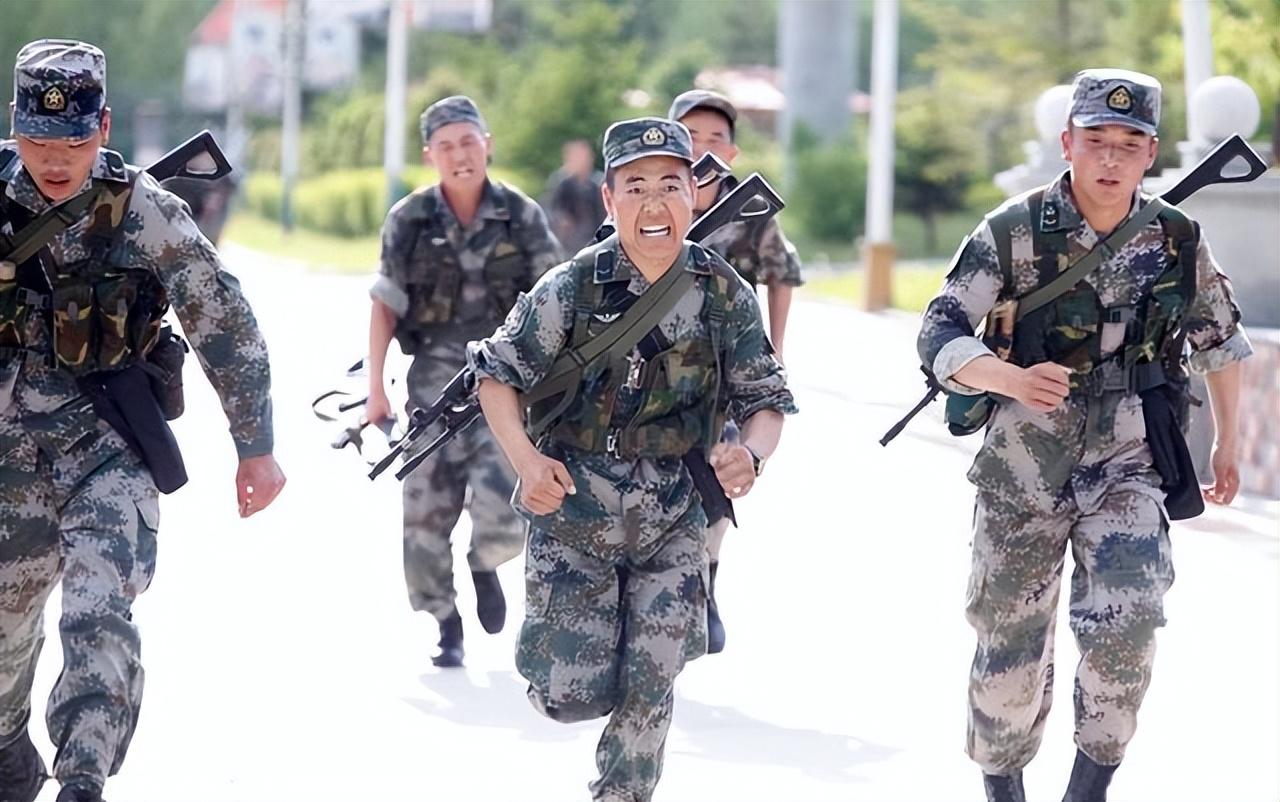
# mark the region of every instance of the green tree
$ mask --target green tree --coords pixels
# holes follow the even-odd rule
[[[924,223],[926,252],[935,253],[938,245],[937,215],[962,206],[975,177],[973,163],[974,143],[967,136],[967,132],[953,124],[948,113],[946,98],[930,88],[915,88],[899,94],[896,116],[895,147],[895,195],[896,205],[919,216]]]
[[[496,161],[544,176],[560,165],[560,146],[569,139],[582,138],[598,143],[605,127],[629,113],[622,97],[638,70],[640,46],[626,37],[624,30],[628,13],[598,0],[563,6],[559,4],[539,7],[534,23],[543,34],[508,63],[491,118],[495,131]]]

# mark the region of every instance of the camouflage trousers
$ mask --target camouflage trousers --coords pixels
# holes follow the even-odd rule
[[[130,606],[151,581],[155,566],[159,500],[149,473],[119,436],[105,426],[76,443],[66,454],[50,458],[17,423],[0,419],[0,742],[25,725],[31,713],[30,693],[37,660],[43,641],[43,607],[58,580],[62,581],[62,611],[59,626],[65,663],[47,704],[47,725],[57,751],[52,774],[63,784],[79,778],[99,784],[120,768],[136,725],[143,687],[139,635],[131,620]]]
[[[1156,629],[1165,623],[1161,599],[1173,581],[1170,541],[1158,491],[1135,482],[1103,490],[1085,511],[1071,503],[1059,512],[1011,512],[1009,504],[981,491],[976,505],[973,563],[966,608],[967,618],[977,632],[978,644],[969,682],[968,754],[989,774],[1009,775],[1027,765],[1037,751],[1052,700],[1055,619],[1066,547],[1070,545],[1075,565],[1071,579],[1069,620],[1081,653],[1074,684],[1076,745],[1097,763],[1118,765],[1136,728],[1137,712],[1151,678]]]
[[[468,511],[472,525],[468,563],[472,571],[491,571],[519,554],[524,546],[525,523],[510,506],[515,482],[514,473],[483,421],[477,422],[412,472],[403,481],[403,543],[404,569],[410,603],[414,610],[425,610],[441,621],[456,609],[451,534],[464,508]]]
[[[661,773],[665,740],[671,723],[675,680],[686,661],[706,653],[706,618],[704,517],[696,504],[672,529],[669,537],[641,562],[609,559],[568,546],[545,529],[531,527],[526,558],[526,618],[518,639],[516,667],[530,683],[528,697],[536,709],[553,720],[567,723],[610,716],[595,752],[599,778],[589,785],[594,800],[613,802],[649,802]]]

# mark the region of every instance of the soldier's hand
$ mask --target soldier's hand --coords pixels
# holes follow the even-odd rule
[[[1019,372],[1014,378],[1008,394],[1027,407],[1037,412],[1048,412],[1058,407],[1070,392],[1069,379],[1072,372],[1070,368],[1051,362],[1044,362],[1025,368],[1018,368]]]
[[[385,392],[379,388],[376,392],[370,392],[365,407],[364,419],[371,424],[376,424],[392,416],[390,402]]]
[[[246,518],[264,509],[271,504],[278,495],[285,484],[286,478],[272,454],[243,459],[239,464],[236,475],[236,486],[240,517]]]
[[[574,482],[566,467],[560,462],[535,452],[528,460],[517,468],[520,480],[520,499],[525,508],[537,515],[549,515],[559,509],[565,496],[577,493]]]
[[[708,461],[715,471],[717,478],[725,492],[731,499],[745,496],[753,485],[756,477],[751,453],[745,446],[721,442],[712,448]]]
[[[1219,443],[1214,446],[1211,463],[1215,479],[1213,487],[1203,491],[1205,500],[1218,505],[1229,505],[1239,490],[1240,478],[1236,449],[1232,446]]]

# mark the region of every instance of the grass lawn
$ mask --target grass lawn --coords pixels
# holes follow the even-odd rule
[[[921,311],[940,289],[947,267],[942,262],[909,265],[895,265],[892,278],[892,304],[895,308],[915,312]],[[861,304],[865,291],[865,276],[861,269],[836,272],[816,277],[808,281],[800,292],[810,295],[855,304]]]
[[[232,215],[223,233],[223,239],[278,257],[294,259],[304,262],[312,269],[327,272],[370,273],[377,269],[380,244],[378,236],[355,238],[337,237],[299,228],[288,234],[283,233],[279,224],[246,211],[241,211]]]
[[[277,223],[243,210],[231,216],[223,234],[223,239],[278,257],[299,260],[312,269],[324,272],[369,273],[376,270],[379,256],[379,240],[377,236],[354,238],[339,237],[299,228],[286,236]],[[896,265],[893,278],[893,302],[895,307],[912,311],[922,310],[939,288],[946,269],[943,258]],[[811,278],[802,291],[807,294],[858,304],[863,297],[864,281],[862,270],[845,270]],[[848,263],[857,261],[859,256],[852,243],[817,243],[800,240],[797,244],[803,260],[810,264],[825,262]],[[916,220],[900,216],[895,222],[895,231],[909,234]],[[919,248],[910,246],[912,239],[904,239],[901,246],[906,252],[899,257],[909,261]],[[940,234],[948,229],[940,225]]]

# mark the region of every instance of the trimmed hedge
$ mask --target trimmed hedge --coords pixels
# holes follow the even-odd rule
[[[377,168],[358,168],[333,171],[317,177],[300,181],[295,189],[293,203],[295,224],[302,228],[343,237],[361,237],[377,234],[386,215],[386,190],[384,172]],[[244,184],[244,204],[251,212],[276,222],[281,219],[282,182],[277,174],[256,172],[249,175]],[[435,171],[422,166],[410,166],[405,168],[404,179],[409,188],[436,182]],[[490,168],[490,174],[493,178],[516,186],[527,192],[526,182],[507,172]]]

